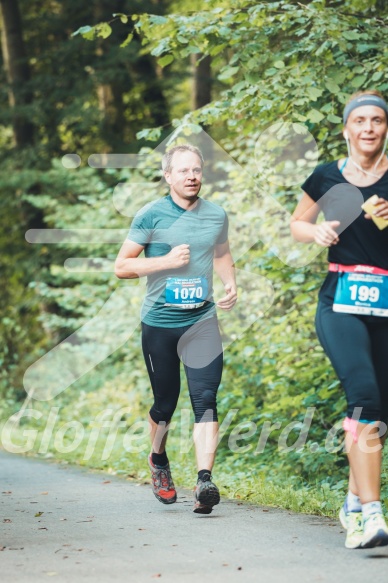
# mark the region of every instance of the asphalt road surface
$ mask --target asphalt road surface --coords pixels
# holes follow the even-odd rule
[[[344,533],[338,521],[314,516],[298,515],[286,511],[223,499],[210,516],[193,514],[192,491],[178,490],[178,502],[170,506],[163,505],[154,498],[149,485],[139,485],[125,479],[54,463],[0,452],[1,503],[0,508],[0,582],[5,583],[32,583],[45,581],[106,583],[112,581],[135,583],[158,581],[186,583],[204,581],[230,583],[311,583],[315,582],[346,583],[366,582],[385,583],[388,579],[388,547],[368,550],[348,550],[344,548]]]

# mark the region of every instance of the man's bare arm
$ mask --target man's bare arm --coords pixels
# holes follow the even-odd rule
[[[139,257],[145,247],[127,239],[123,244],[119,252],[115,262],[115,275],[121,279],[129,279],[143,277],[161,271],[179,268],[189,263],[190,257],[189,245],[185,244],[174,247],[169,253],[163,256],[146,258],[144,257]]]
[[[214,253],[214,269],[224,285],[226,295],[217,302],[217,306],[225,310],[230,310],[235,304],[237,300],[237,289],[235,273],[235,269],[228,241],[218,245],[216,245]]]

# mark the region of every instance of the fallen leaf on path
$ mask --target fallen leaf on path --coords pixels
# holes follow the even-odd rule
[[[45,527],[39,527],[38,530],[49,530]]]
[[[3,523],[10,523],[13,521],[10,519],[3,519]]]
[[[112,482],[109,480],[105,480],[107,481],[103,481],[102,484],[108,484]]]
[[[38,517],[39,517],[43,515],[43,512],[38,512],[33,516]]]
[[[41,495],[48,495],[48,491],[44,491],[46,492],[41,492]]]
[[[1,493],[6,494],[12,494],[12,491],[4,491]]]

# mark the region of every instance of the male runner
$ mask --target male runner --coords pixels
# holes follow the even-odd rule
[[[162,164],[165,179],[170,188],[170,194],[143,207],[134,218],[127,238],[116,259],[115,272],[119,278],[134,278],[147,276],[147,292],[141,311],[143,352],[155,400],[149,412],[150,433],[152,446],[149,461],[152,477],[153,493],[159,501],[165,504],[175,503],[177,497],[165,448],[169,424],[177,405],[180,389],[180,362],[183,361],[195,418],[193,435],[197,462],[198,478],[196,487],[194,513],[209,514],[221,498],[211,476],[217,444],[218,426],[216,395],[221,379],[223,363],[222,346],[213,297],[213,268],[222,280],[226,295],[216,303],[221,309],[231,310],[237,298],[234,266],[228,243],[228,220],[225,211],[216,205],[199,197],[202,182],[203,158],[199,149],[188,144],[171,148],[163,157]],[[145,257],[139,257],[144,250]]]

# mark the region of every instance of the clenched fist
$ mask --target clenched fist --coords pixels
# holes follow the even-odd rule
[[[338,235],[335,229],[340,226],[340,221],[324,221],[316,226],[314,239],[317,244],[324,247],[329,247],[338,243],[339,239]]]
[[[188,244],[183,244],[175,247],[165,256],[166,262],[166,269],[173,269],[182,267],[188,264],[190,260],[190,250]]]

